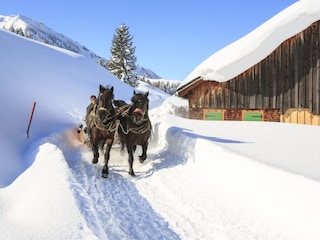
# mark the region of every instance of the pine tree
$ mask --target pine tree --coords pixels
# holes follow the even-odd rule
[[[129,32],[129,28],[124,23],[116,29],[116,33],[114,34],[112,42],[112,46],[110,50],[112,56],[109,61],[107,68],[108,70],[124,82],[134,87],[138,86],[137,76],[136,69],[136,64],[135,47],[133,47],[133,36],[131,36]]]
[[[10,31],[14,33],[15,33],[15,30],[12,24],[9,29],[9,31]]]

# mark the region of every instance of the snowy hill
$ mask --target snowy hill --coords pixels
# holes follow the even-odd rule
[[[138,76],[147,78],[152,79],[158,79],[162,78],[160,77],[150,69],[148,69],[138,65],[137,68],[137,72]]]
[[[0,15],[0,28],[8,30],[15,33],[37,41],[62,48],[82,55],[88,57],[96,62],[100,60],[107,61],[107,59],[97,55],[84,46],[64,35],[59,33],[48,27],[43,23],[34,20],[23,15],[5,16]],[[137,74],[142,77],[142,76],[146,77],[150,79],[157,79],[161,78],[155,73],[151,70],[138,65],[137,68]]]
[[[0,15],[0,28],[8,30],[31,39],[68,50],[72,51],[79,54],[89,57],[97,61],[100,57],[95,54],[85,47],[80,45],[80,44],[48,27],[44,24],[22,15],[8,16],[4,16]]]
[[[121,154],[116,145],[111,151],[109,179],[101,179],[102,156],[96,166],[91,163],[92,151],[79,141],[75,128],[83,119],[90,95],[97,93],[99,84],[114,86],[116,99],[130,100],[134,89],[124,84],[87,57],[59,48],[30,40],[0,29],[0,61],[1,97],[0,106],[2,110],[0,129],[0,231],[2,239],[44,239],[49,240],[64,239],[73,240],[138,239],[220,239],[245,240],[249,239],[280,240],[318,240],[320,233],[319,225],[320,219],[320,170],[318,144],[320,127],[290,124],[225,121],[198,121],[179,117],[179,113],[186,108],[186,101],[176,97],[172,97],[142,82],[136,91],[149,91],[150,105],[150,116],[153,127],[153,132],[148,151],[148,157],[144,164],[134,161],[135,178],[128,175],[127,153]],[[26,129],[34,100],[37,104],[30,132],[30,138],[26,138]],[[136,159],[142,149],[137,148]]]

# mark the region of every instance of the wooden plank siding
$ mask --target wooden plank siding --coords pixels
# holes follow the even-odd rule
[[[314,23],[305,30],[283,42],[280,46],[264,59],[239,75],[225,82],[217,82],[213,80],[198,80],[195,85],[188,86],[188,92],[184,89],[178,95],[189,99],[189,103],[190,117],[202,119],[203,115],[202,109],[234,109],[235,114],[239,110],[273,109],[280,114],[285,114],[286,110],[299,107],[307,110],[314,115],[320,115],[320,21]],[[228,112],[225,116],[229,116]]]

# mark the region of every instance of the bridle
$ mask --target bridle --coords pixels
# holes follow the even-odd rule
[[[107,93],[105,92],[99,94],[98,99],[98,104],[95,105],[94,111],[96,115],[94,118],[94,123],[98,129],[102,130],[111,131],[111,132],[116,130],[115,121],[117,117],[114,110],[112,103],[112,98],[108,99],[104,99],[107,97],[103,95]],[[110,104],[106,104],[107,100],[109,100]],[[106,108],[105,105],[110,105]]]
[[[123,111],[121,115],[126,117],[129,121],[127,124],[126,130],[121,123],[120,123],[119,127],[121,128],[123,133],[126,135],[130,132],[137,134],[143,134],[148,131],[151,130],[151,124],[147,113],[148,109],[147,105],[149,104],[147,102],[143,103],[140,99],[136,101],[127,106],[125,111]],[[137,121],[135,119],[135,113],[141,114],[141,118]]]

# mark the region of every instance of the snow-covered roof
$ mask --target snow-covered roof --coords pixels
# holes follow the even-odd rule
[[[270,54],[284,41],[302,31],[308,27],[313,23],[320,20],[320,0],[300,0],[273,17],[248,34],[238,40],[215,53],[208,58],[193,70],[181,83],[178,89],[181,89],[188,85],[194,80],[198,78],[205,80],[212,80],[220,82],[227,81],[235,77],[262,60]]]

